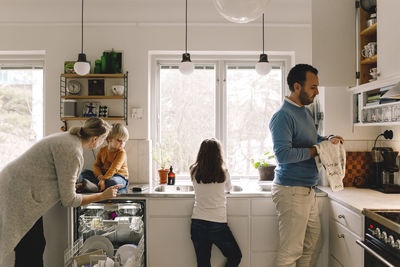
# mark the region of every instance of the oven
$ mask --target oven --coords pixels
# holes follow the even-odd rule
[[[364,250],[364,267],[396,267],[400,266],[400,210],[396,211],[392,210],[379,211],[375,210],[364,210],[365,218],[365,224],[364,241],[360,240],[357,240],[357,244],[361,246]]]

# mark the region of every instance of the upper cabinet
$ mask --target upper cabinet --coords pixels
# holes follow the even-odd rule
[[[376,24],[374,20],[375,15],[372,15],[359,7],[359,25],[357,53],[359,60],[359,76],[358,85],[349,90],[353,96],[352,100],[353,122],[356,126],[377,126],[400,125],[400,102],[395,99],[382,99],[381,96],[400,81],[400,32],[398,29],[397,14],[400,7],[400,1],[396,0],[377,0],[376,13]]]
[[[399,20],[400,0],[377,0],[377,19],[378,23],[377,28],[377,39],[378,47],[377,45],[378,61],[378,74],[379,72],[378,80],[392,77],[400,74],[400,37]]]

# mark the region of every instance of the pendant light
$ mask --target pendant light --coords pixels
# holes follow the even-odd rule
[[[264,12],[262,15],[262,31],[263,47],[263,51],[261,55],[260,53],[260,60],[257,62],[256,67],[256,72],[260,75],[267,75],[270,71],[272,67],[268,60],[268,55],[264,53]]]
[[[187,53],[187,0],[186,0],[185,19],[185,52],[186,53],[182,54],[182,60],[180,64],[179,69],[182,74],[187,75],[191,74],[194,70],[194,64],[191,62],[190,55],[191,54]]]
[[[86,54],[83,53],[83,14],[84,0],[82,0],[82,7],[81,26],[81,52],[78,56],[78,60],[74,65],[74,71],[79,75],[84,76],[82,75],[87,75],[90,71],[90,65],[86,60]]]
[[[270,0],[213,0],[214,4],[217,10],[223,17],[229,21],[236,23],[247,23],[253,21],[259,17],[265,10]]]

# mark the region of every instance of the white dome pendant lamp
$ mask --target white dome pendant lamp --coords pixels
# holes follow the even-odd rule
[[[256,67],[256,72],[260,75],[266,75],[270,72],[272,67],[268,60],[268,55],[264,53],[264,12],[262,15],[262,31],[263,47],[263,51],[261,55],[260,53],[260,60],[257,62]]]
[[[83,14],[84,0],[82,0],[82,8],[81,27],[81,52],[78,56],[78,60],[74,65],[74,71],[79,75],[84,76],[82,75],[87,75],[90,71],[90,65],[86,60],[86,54],[83,53]]]
[[[179,67],[180,72],[185,75],[189,75],[189,74],[193,73],[194,69],[194,65],[191,61],[189,52],[188,54],[187,51],[187,0],[186,0],[185,19],[185,52],[186,53],[182,54],[182,60]]]
[[[270,0],[213,0],[214,4],[217,10],[223,17],[229,21],[236,23],[247,23],[253,21],[259,17],[265,10]]]

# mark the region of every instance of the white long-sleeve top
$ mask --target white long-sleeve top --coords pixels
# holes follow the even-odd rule
[[[82,196],[75,193],[75,183],[80,173],[83,166],[83,151],[81,139],[77,136],[66,133],[61,133],[49,136],[39,141],[18,158],[7,165],[0,173],[0,265],[7,255],[11,253],[20,240],[30,229],[41,216],[59,201],[65,206],[78,207],[82,201]]]
[[[198,219],[215,222],[225,223],[227,222],[226,205],[226,192],[230,191],[232,186],[230,176],[228,172],[227,173],[225,182],[221,183],[208,183],[210,184],[197,183],[196,179],[193,178],[192,180],[195,192],[195,201],[192,215],[192,219]]]

